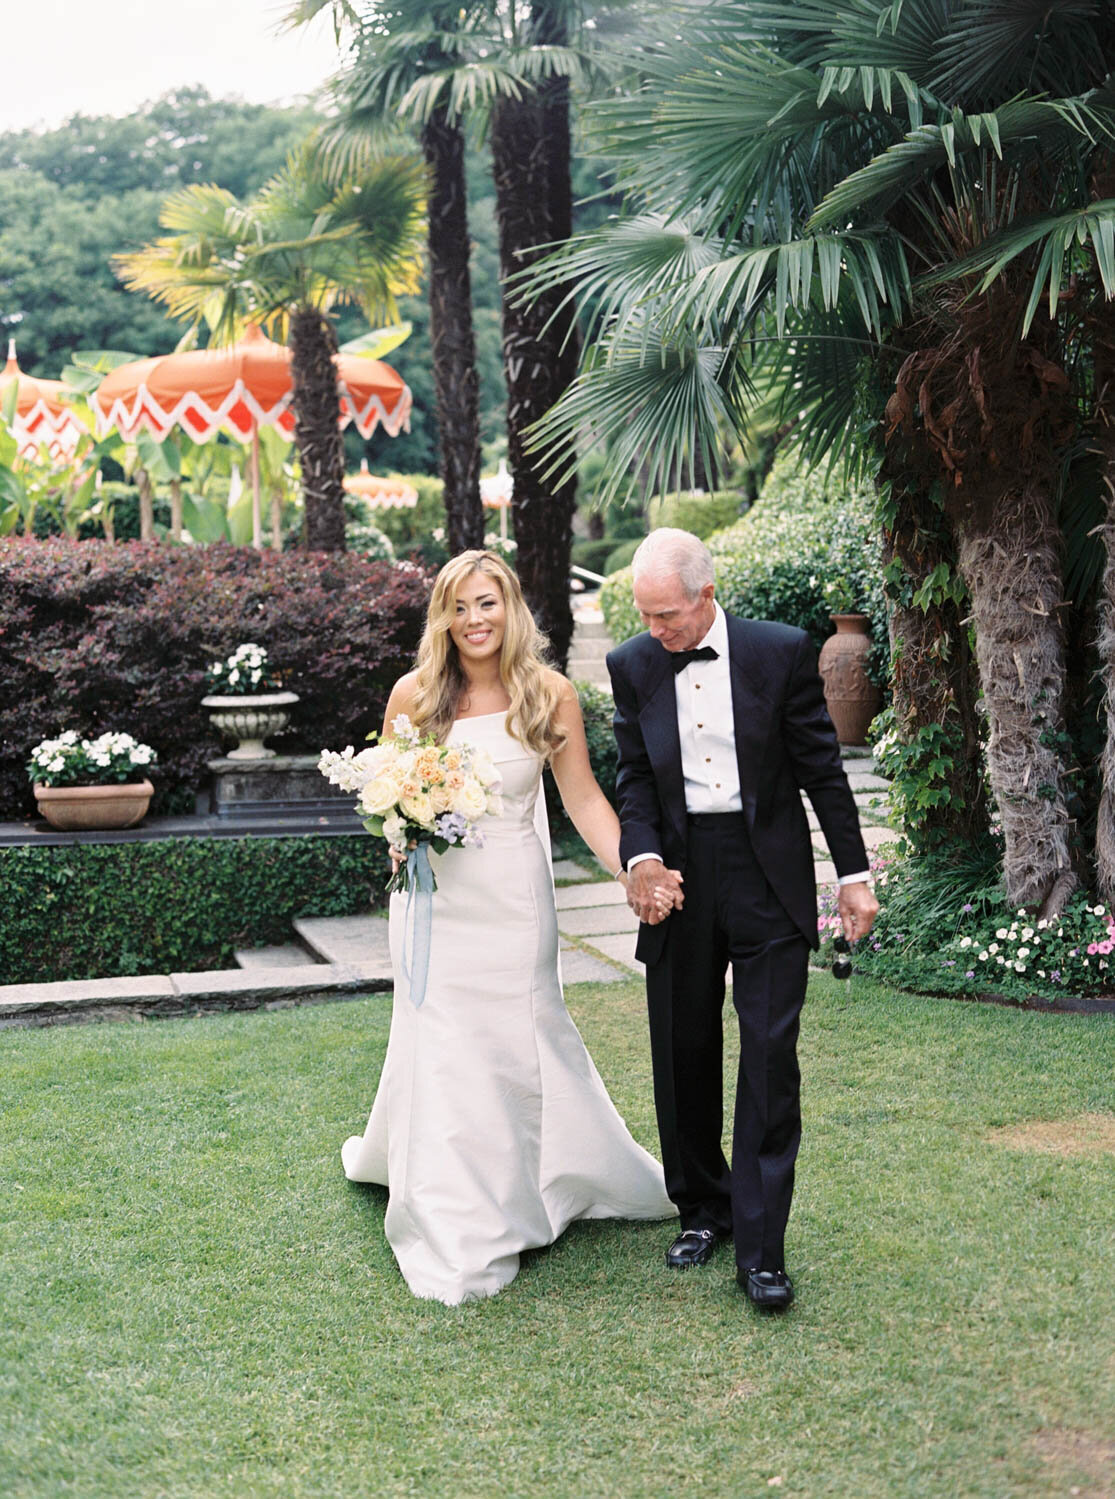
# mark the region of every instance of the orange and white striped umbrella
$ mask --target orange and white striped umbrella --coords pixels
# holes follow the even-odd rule
[[[10,339],[6,366],[0,374],[0,402],[13,380],[18,384],[17,405],[10,429],[17,441],[19,457],[35,458],[43,444],[54,461],[67,461],[72,458],[80,438],[88,430],[71,407],[62,400],[63,382],[33,377],[21,371],[17,359],[14,339]]]
[[[372,508],[412,508],[417,504],[419,496],[416,488],[404,479],[370,474],[367,459],[362,459],[359,473],[346,476],[342,482],[346,491],[360,497]]]
[[[290,437],[294,429],[290,349],[267,338],[258,327],[251,327],[238,343],[222,348],[186,351],[120,365],[107,376],[90,400],[102,432],[115,426],[129,442],[144,427],[160,441],[178,424],[197,442],[210,441],[221,430],[246,443],[264,426],[275,426]],[[354,423],[361,435],[368,438],[380,423],[392,437],[409,428],[412,392],[396,371],[382,361],[342,354],[337,357],[340,425]]]

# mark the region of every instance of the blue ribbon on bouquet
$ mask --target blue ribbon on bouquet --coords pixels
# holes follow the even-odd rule
[[[407,854],[408,895],[404,923],[401,969],[407,982],[411,1000],[417,1010],[425,999],[430,957],[432,928],[432,898],[436,885],[429,857],[429,844],[421,842]],[[407,952],[409,932],[411,953],[409,962]]]

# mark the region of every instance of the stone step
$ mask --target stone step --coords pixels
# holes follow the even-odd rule
[[[602,618],[596,619],[587,619],[582,617],[575,620],[573,639],[575,643],[583,641],[604,641],[610,650],[612,642]]]
[[[391,972],[387,917],[368,914],[358,916],[296,919],[293,924],[296,935],[318,962],[370,968],[390,978]]]
[[[239,968],[247,970],[274,969],[293,967],[316,966],[316,959],[302,947],[293,943],[288,943],[249,949],[235,950],[234,957]]]
[[[572,681],[583,681],[600,688],[610,694],[611,690],[611,681],[608,671],[603,664],[582,663],[580,664],[570,664],[566,674]]]

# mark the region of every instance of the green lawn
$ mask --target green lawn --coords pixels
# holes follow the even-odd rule
[[[737,1292],[727,1254],[702,1271],[671,1275],[662,1264],[668,1225],[578,1225],[555,1249],[530,1256],[517,1283],[495,1299],[453,1310],[410,1298],[382,1236],[384,1193],[342,1179],[338,1146],[363,1124],[384,1053],[387,999],[189,1020],[0,1032],[0,1255],[4,1329],[0,1347],[0,1492],[8,1499],[254,1499],[258,1496],[477,1496],[747,1499],[768,1493],[862,1499],[1110,1493],[1115,1401],[1115,1157],[1107,1150],[1051,1155],[989,1139],[995,1126],[1112,1113],[1115,1024],[1108,1018],[1058,1017],[910,997],[815,976],[803,1028],[806,1127],[790,1246],[799,1302],[782,1320],[756,1315]],[[634,984],[574,988],[569,1003],[629,1126],[655,1148],[641,990]]]

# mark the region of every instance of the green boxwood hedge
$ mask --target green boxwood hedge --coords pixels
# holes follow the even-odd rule
[[[289,940],[294,917],[356,915],[379,903],[391,869],[383,841],[362,835],[313,837],[177,838],[153,841],[37,847],[22,845],[0,850],[0,985],[193,971],[233,966],[233,949]]]

